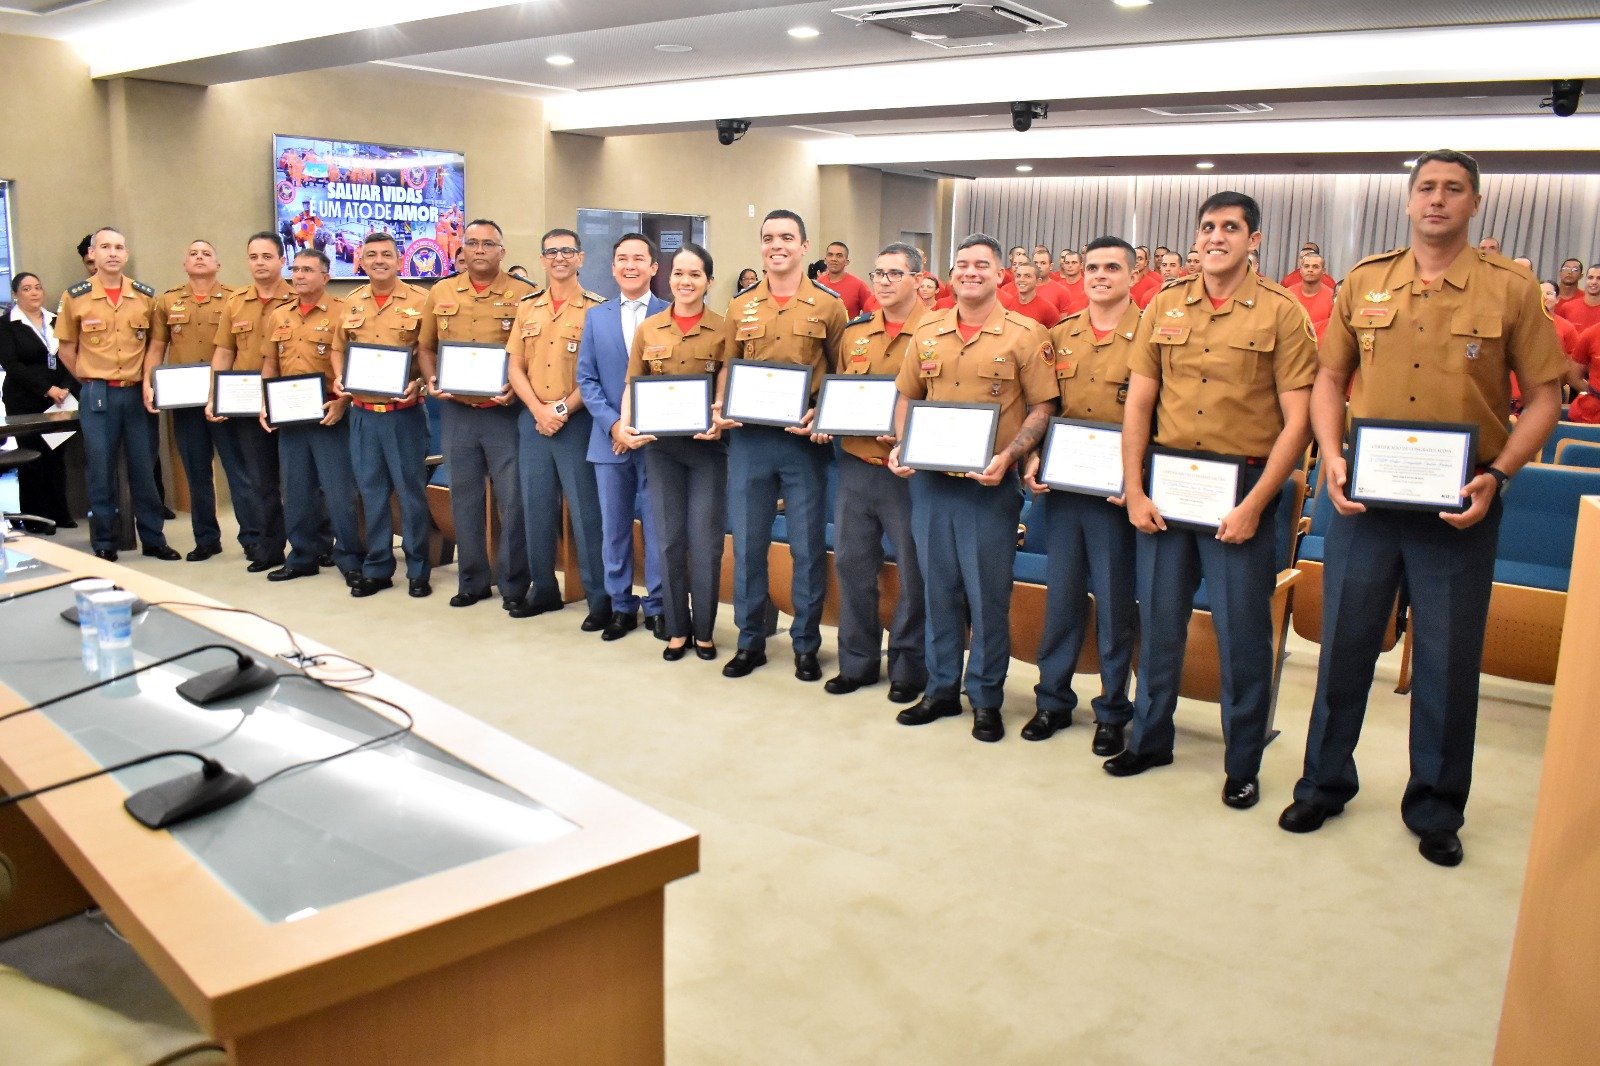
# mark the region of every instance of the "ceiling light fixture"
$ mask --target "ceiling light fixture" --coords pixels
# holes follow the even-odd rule
[[[575,61],[573,57],[562,54],[553,54],[546,57],[546,62],[551,65],[561,67],[573,65]]]
[[[1115,6],[1126,9],[1135,9],[1150,6],[1153,0],[1113,0]]]
[[[667,53],[685,53],[694,51],[693,46],[687,44],[675,43],[665,43],[654,46],[655,51]]]
[[[1210,161],[1198,161],[1195,165],[1197,169],[1206,170],[1214,169],[1215,164]]]
[[[811,26],[796,26],[788,29],[787,34],[792,38],[798,40],[808,40],[816,38],[820,36],[822,32]]]
[[[1020,173],[1027,173],[1032,172],[1034,168],[1031,165],[1023,164],[1015,166],[1015,170]]]
[[[1414,169],[1417,165],[1417,160],[1414,158],[1403,161],[1403,167],[1407,169]]]

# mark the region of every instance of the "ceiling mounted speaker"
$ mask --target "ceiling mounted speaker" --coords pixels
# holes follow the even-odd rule
[[[927,42],[1003,37],[1023,33],[1065,28],[1065,22],[1016,4],[948,3],[913,2],[868,5],[833,10],[835,14],[859,23],[874,25]]]

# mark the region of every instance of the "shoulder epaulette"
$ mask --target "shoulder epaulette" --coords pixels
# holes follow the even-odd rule
[[[138,292],[147,297],[152,298],[156,295],[153,287],[142,282],[134,281],[131,286]]]
[[[1158,291],[1162,291],[1186,284],[1187,279],[1181,277],[1164,280]]]
[[[839,293],[816,279],[812,279],[812,283],[821,291],[839,299]]]
[[[583,290],[584,297],[589,301],[595,303],[601,303],[605,302],[606,298],[588,290]]]
[[[1371,263],[1389,260],[1397,257],[1408,251],[1408,247],[1403,246],[1398,248],[1366,257],[1360,260],[1355,266],[1358,267]]]
[[[737,297],[753,290],[759,286],[760,282],[759,280],[743,289],[738,290],[734,295]]]
[[[184,290],[185,286],[181,285],[166,289],[163,294],[164,295],[176,293],[180,293]],[[223,286],[219,287],[222,292],[227,293],[227,287]]]
[[[543,290],[535,290],[518,298],[518,302],[525,302],[536,299],[543,294]]]
[[[1037,326],[1042,329],[1045,328],[1039,323],[1030,317],[1012,309],[1006,308],[1004,311],[1004,315],[1008,320],[1020,325],[1033,326]]]
[[[76,297],[84,295],[91,291],[92,287],[92,280],[86,279],[71,286],[67,291],[69,296]]]
[[[875,312],[869,311],[863,311],[860,315],[846,322],[846,327],[867,323],[872,321]]]

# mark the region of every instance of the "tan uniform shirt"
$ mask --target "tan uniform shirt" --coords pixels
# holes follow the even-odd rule
[[[151,328],[152,341],[168,344],[163,360],[167,364],[211,363],[218,326],[223,319],[226,301],[235,291],[229,287],[218,283],[204,299],[196,298],[189,284],[167,290],[157,297],[152,315]]]
[[[334,351],[342,352],[344,348],[344,333],[340,326],[345,317],[347,306],[345,301],[325,293],[307,315],[301,313],[298,299],[274,310],[267,320],[269,342],[276,346],[279,377],[321,373],[325,379],[325,389],[330,395],[334,376],[332,357]]]
[[[1153,442],[1166,448],[1265,458],[1285,427],[1278,394],[1310,387],[1316,375],[1316,342],[1308,317],[1289,291],[1251,271],[1231,298],[1215,309],[1205,292],[1203,274],[1156,293],[1145,310],[1138,341],[1130,358],[1130,371],[1157,379],[1160,385]]]
[[[848,317],[843,304],[837,297],[803,277],[797,292],[781,307],[773,297],[766,279],[735,297],[730,304],[727,318],[735,324],[736,357],[749,360],[788,363],[813,367],[812,395],[820,388],[821,380],[833,366]]]
[[[680,331],[669,308],[645,319],[636,330],[631,347],[627,372],[628,381],[640,376],[669,375],[716,374],[735,353],[731,324],[722,316],[707,309],[693,328],[686,334]]]
[[[81,381],[98,380],[133,382],[143,380],[143,364],[149,341],[155,294],[153,289],[126,276],[122,278],[121,297],[114,308],[106,295],[101,280],[96,276],[73,285],[62,295],[54,328],[59,342],[77,344],[75,376]]]
[[[548,291],[522,302],[507,347],[511,361],[522,368],[536,397],[544,403],[553,403],[570,395],[576,390],[576,367],[588,308],[604,302],[604,298],[590,292],[582,290],[562,302],[558,310]]]
[[[1356,373],[1349,405],[1350,416],[1404,421],[1474,423],[1479,427],[1478,460],[1487,465],[1508,442],[1509,372],[1515,372],[1522,389],[1561,379],[1566,365],[1555,330],[1533,277],[1510,261],[1466,247],[1441,276],[1424,285],[1408,247],[1365,259],[1352,269],[1340,290],[1319,352],[1320,362],[1333,370]]]
[[[343,340],[342,351],[352,344],[361,344],[409,348],[412,354],[406,378],[409,382],[417,373],[415,353],[423,319],[423,309],[428,293],[403,281],[396,281],[394,290],[380,309],[369,284],[362,285],[345,298],[345,311],[339,325]],[[375,402],[393,401],[395,397],[356,393],[358,398]]]
[[[510,340],[521,300],[540,291],[532,284],[502,271],[482,293],[477,292],[466,273],[437,281],[429,291],[423,307],[423,318],[418,337],[421,346],[436,350],[440,343],[457,342],[476,344],[498,343],[505,344]]]
[[[271,312],[294,301],[295,297],[287,282],[280,279],[270,300],[261,300],[253,282],[228,296],[223,303],[223,312],[212,346],[234,352],[232,369],[236,371],[259,372],[269,343],[266,321]]]
[[[1121,424],[1130,374],[1129,362],[1137,341],[1141,317],[1140,309],[1130,300],[1115,329],[1102,339],[1097,339],[1088,308],[1059,323],[1051,332],[1055,360],[1054,369],[1061,404],[1060,415],[1069,418]]]
[[[899,332],[890,338],[882,309],[848,324],[843,335],[835,373],[866,375],[898,375],[910,345],[912,331],[928,312],[918,301],[913,306]],[[843,451],[875,465],[883,465],[892,447],[870,436],[844,436],[839,438]]]
[[[984,326],[969,342],[964,340],[958,328],[958,308],[951,308],[922,318],[914,330],[896,381],[899,392],[914,400],[973,403],[998,403],[1001,407],[995,438],[996,453],[1008,446],[1021,428],[1029,406],[1056,400],[1057,392],[1053,370],[1053,352],[1048,333],[1035,321],[996,304]]]

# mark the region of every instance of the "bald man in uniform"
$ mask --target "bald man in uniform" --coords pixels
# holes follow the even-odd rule
[[[1327,534],[1322,646],[1303,774],[1279,826],[1297,834],[1316,830],[1354,797],[1359,786],[1354,758],[1383,635],[1401,580],[1409,590],[1415,638],[1410,725],[1410,777],[1401,801],[1402,820],[1418,837],[1421,856],[1438,865],[1457,866],[1465,855],[1459,839],[1471,778],[1482,650],[1504,494],[1517,470],[1537,456],[1559,416],[1564,359],[1534,278],[1506,260],[1468,245],[1467,228],[1481,205],[1478,163],[1465,153],[1442,149],[1421,154],[1410,176],[1406,213],[1411,221],[1413,245],[1364,260],[1347,277],[1322,346],[1311,411],[1336,514]],[[1465,510],[1433,512],[1364,506],[1348,499],[1344,399],[1354,379],[1347,414],[1417,424],[1466,423],[1478,426],[1476,470],[1462,490]],[[1520,383],[1525,408],[1515,427],[1507,430],[1511,372]]]
[[[1173,762],[1174,717],[1194,596],[1205,578],[1219,647],[1226,777],[1221,800],[1237,810],[1252,807],[1260,800],[1258,775],[1271,708],[1273,666],[1271,600],[1274,586],[1277,512],[1281,487],[1304,455],[1310,436],[1306,410],[1317,366],[1314,335],[1303,310],[1284,288],[1259,276],[1247,258],[1261,242],[1261,211],[1252,197],[1223,191],[1205,200],[1197,214],[1201,275],[1156,294],[1145,313],[1131,371],[1123,428],[1125,496],[1129,519],[1137,527],[1136,562],[1141,629],[1140,676],[1127,748],[1103,765],[1112,776],[1128,777]],[[1242,459],[1239,501],[1213,530],[1169,527],[1145,490],[1145,463],[1150,445]]]
[[[97,557],[116,562],[118,541],[117,464],[125,456],[135,515],[135,524],[143,555],[169,561],[180,559],[179,553],[168,546],[163,530],[163,512],[153,473],[156,439],[144,404],[143,384],[155,299],[154,289],[122,274],[129,255],[124,235],[107,226],[93,233],[94,274],[66,290],[61,299],[55,324],[59,360],[82,384],[79,419],[87,457],[92,546]]]

